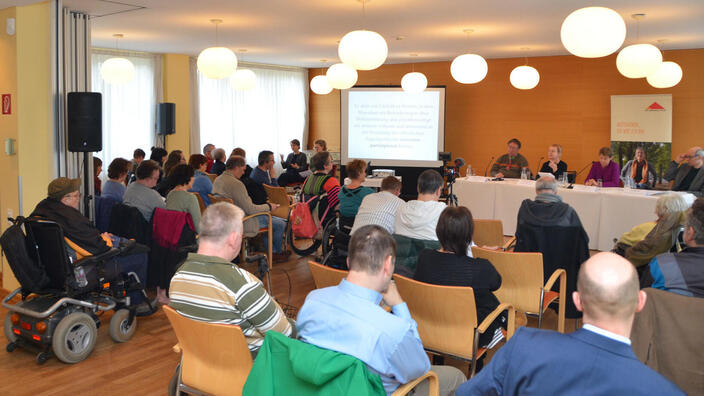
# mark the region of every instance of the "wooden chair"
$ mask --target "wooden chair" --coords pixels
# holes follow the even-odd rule
[[[234,201],[233,200],[229,198],[216,196],[211,194],[208,194],[208,196],[211,202],[211,204],[214,204],[220,202],[226,202],[230,203],[234,205]]]
[[[198,202],[200,209],[202,215],[206,208],[206,207],[204,202],[201,196],[198,192],[191,192],[191,194],[195,195],[196,198]]]
[[[429,396],[439,396],[439,384],[437,374],[432,371],[428,371],[428,372],[413,380],[405,384],[399,386],[390,396],[404,396],[408,394],[419,384],[423,381],[427,379],[429,380]]]
[[[566,272],[563,268],[556,270],[544,284],[542,253],[519,253],[495,251],[476,247],[472,248],[474,257],[487,259],[492,263],[502,277],[502,286],[494,293],[502,303],[508,303],[518,310],[538,317],[538,328],[542,326],[543,314],[551,303],[558,300],[558,318],[557,331],[564,333],[566,293]],[[559,277],[559,292],[550,291]]]
[[[515,241],[515,237],[512,237],[504,244],[504,236],[502,222],[501,220],[492,220],[474,219],[474,225],[473,242],[479,246],[495,246],[500,247],[504,250],[508,250]]]
[[[349,271],[340,270],[317,263],[309,260],[308,265],[312,275],[315,285],[317,289],[338,285],[347,275]]]
[[[478,343],[479,335],[484,333],[495,319],[504,311],[508,311],[508,317],[507,340],[513,336],[515,324],[515,311],[511,304],[502,303],[479,324],[477,321],[476,306],[473,289],[469,287],[462,287],[434,285],[421,282],[395,274],[394,279],[399,292],[407,304],[413,318],[417,322],[419,335],[426,351],[435,354],[449,355],[454,358],[470,362],[470,379],[474,375],[476,367],[476,360],[486,352],[486,348],[479,348]]]
[[[178,340],[178,344],[173,349],[181,354],[181,369],[177,385],[177,396],[182,391],[191,394],[227,395],[241,395],[242,389],[253,364],[251,355],[245,338],[239,326],[235,325],[208,323],[187,318],[168,306],[162,306]]]
[[[210,178],[211,182],[214,182],[215,180],[218,176],[217,174],[213,174],[207,173],[206,175]]]
[[[290,217],[290,213],[294,205],[291,204],[291,200],[284,187],[273,187],[265,184],[263,185],[267,195],[267,200],[272,203],[278,204],[279,206],[276,210],[272,211],[272,215],[278,217],[282,218],[288,221]]]

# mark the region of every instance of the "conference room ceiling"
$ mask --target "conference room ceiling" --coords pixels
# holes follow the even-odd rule
[[[376,31],[386,38],[389,48],[387,63],[398,63],[449,60],[460,54],[470,51],[488,58],[529,57],[568,54],[560,42],[560,27],[563,20],[573,10],[595,4],[590,1],[558,0],[433,0],[372,0],[366,4],[366,19],[362,12],[362,3],[357,0],[123,0],[116,1],[91,0],[65,0],[63,4],[71,9],[86,12],[92,16],[92,44],[96,47],[115,48],[114,33],[126,34],[118,46],[123,49],[163,53],[178,53],[195,55],[215,42],[215,28],[208,20],[215,18],[224,20],[219,29],[219,44],[237,51],[244,48],[248,51],[239,57],[245,61],[320,68],[320,59],[328,59],[328,65],[337,61],[337,41],[347,32],[362,28]],[[648,16],[640,22],[640,42],[667,41],[658,45],[663,49],[704,48],[704,0],[605,0],[601,5],[612,8],[623,16],[628,26],[627,45],[636,41],[636,23],[629,15],[644,12]],[[468,39],[463,30],[468,28],[476,30]],[[22,0],[7,3],[31,3]]]

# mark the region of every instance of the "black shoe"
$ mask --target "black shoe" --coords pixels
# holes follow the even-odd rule
[[[155,313],[158,309],[157,302],[156,304],[156,298],[152,301],[145,301],[137,306],[136,311],[136,316],[140,317],[149,316]]]

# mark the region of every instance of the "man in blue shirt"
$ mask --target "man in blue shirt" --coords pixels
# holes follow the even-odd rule
[[[350,269],[348,276],[337,286],[311,291],[298,315],[297,325],[301,339],[313,345],[351,355],[365,362],[371,371],[380,375],[386,391],[389,395],[401,384],[406,383],[432,370],[439,376],[440,395],[450,395],[466,377],[454,367],[442,366],[431,366],[417,331],[417,326],[391,278],[394,272],[395,250],[395,241],[386,230],[376,225],[367,225],[359,229],[352,235],[349,245],[348,265]],[[428,394],[427,380],[416,387],[416,395]],[[391,313],[387,312],[379,305],[383,303],[391,307]]]
[[[258,166],[251,171],[250,179],[260,184],[264,184],[275,187],[279,186],[276,177],[275,178],[273,167],[275,163],[273,152],[267,150],[261,151],[258,156]]]
[[[650,272],[654,280],[651,287],[687,296],[704,298],[704,198],[698,198],[688,210],[683,238],[687,247],[678,253],[666,253],[656,256],[649,264]]]
[[[495,354],[491,361],[477,376],[460,386],[456,393],[458,396],[483,395],[685,395],[682,391],[662,376],[638,361],[631,347],[630,334],[635,312],[641,311],[646,302],[646,293],[640,290],[637,275],[632,263],[613,253],[598,253],[582,264],[578,276],[577,291],[572,295],[576,308],[583,312],[584,326],[573,333],[561,334],[556,332],[522,327],[518,329],[510,341]]]

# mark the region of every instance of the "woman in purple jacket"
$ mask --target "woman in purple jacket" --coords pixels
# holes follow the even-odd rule
[[[599,162],[594,162],[590,171],[586,178],[585,186],[599,186],[599,180],[602,181],[602,187],[620,187],[620,178],[619,180],[620,170],[618,164],[612,161],[613,155],[612,150],[608,147],[602,147],[599,151]]]

